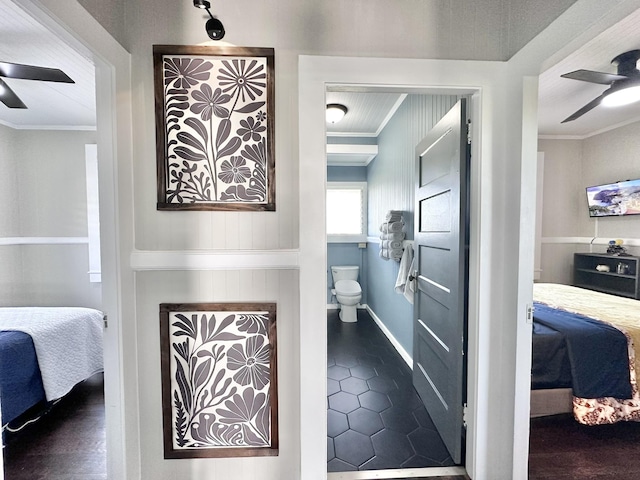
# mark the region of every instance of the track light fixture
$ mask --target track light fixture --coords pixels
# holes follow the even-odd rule
[[[211,14],[210,9],[211,5],[209,1],[205,0],[194,0],[193,3],[196,8],[202,9],[206,10],[211,18],[206,22],[205,27],[207,33],[209,37],[213,40],[221,40],[225,34],[225,30],[223,25],[221,21],[216,18]]]

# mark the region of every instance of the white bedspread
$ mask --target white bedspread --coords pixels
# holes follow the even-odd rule
[[[96,373],[103,370],[103,343],[102,339],[103,313],[94,309],[75,307],[16,307],[14,308],[0,308],[0,330],[19,331],[29,334],[33,340],[42,377],[46,397],[48,401],[60,398],[71,390],[74,385]]]

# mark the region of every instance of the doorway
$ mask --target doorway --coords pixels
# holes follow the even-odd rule
[[[42,7],[41,3],[29,0],[15,0],[17,4],[34,18],[84,55],[93,61],[96,72],[97,134],[101,228],[100,239],[102,258],[102,309],[108,316],[108,327],[104,332],[105,396],[106,412],[107,478],[125,478],[136,475],[138,448],[127,444],[124,434],[124,419],[128,396],[124,395],[122,372],[124,363],[121,338],[134,337],[130,326],[121,324],[122,311],[133,311],[132,276],[121,259],[121,252],[129,252],[132,248],[132,237],[131,232],[132,212],[119,208],[120,203],[133,196],[130,184],[117,180],[117,170],[126,171],[131,162],[130,106],[116,103],[116,96],[129,89],[128,82],[130,75],[129,55],[113,38],[105,34],[101,26],[76,1]],[[118,130],[118,141],[116,144],[116,130]],[[135,425],[136,419],[128,418]],[[130,440],[137,441],[134,435]]]
[[[439,437],[414,388],[412,382],[413,307],[405,298],[395,293],[393,286],[399,273],[399,262],[382,260],[378,255],[381,245],[377,227],[390,209],[403,211],[403,231],[409,240],[404,244],[412,244],[413,238],[416,146],[436,123],[458,100],[459,95],[397,87],[332,85],[327,90],[327,103],[346,102],[349,108],[347,115],[359,115],[352,109],[368,100],[391,106],[392,111],[380,116],[385,122],[381,127],[375,123],[367,136],[352,118],[349,125],[340,132],[332,125],[327,148],[348,145],[355,155],[350,160],[345,152],[329,156],[328,178],[333,189],[338,181],[369,181],[368,232],[365,219],[365,238],[354,240],[353,247],[346,243],[327,243],[329,250],[327,272],[335,261],[360,266],[359,282],[363,285],[363,309],[358,311],[358,323],[349,325],[340,323],[334,310],[330,310],[328,316],[329,365],[328,370],[328,440],[329,479],[341,472],[339,478],[348,478],[348,470],[376,470],[374,475],[419,476],[443,474],[442,467],[449,474],[459,474],[465,470],[455,465]],[[368,149],[378,148],[378,157],[366,165],[357,165],[358,141]],[[362,338],[373,338],[374,343],[367,348],[359,343]],[[392,445],[384,447],[383,442],[388,436],[393,438]],[[358,248],[357,240],[365,242],[366,248]],[[340,350],[345,344],[349,345],[347,351]],[[349,134],[349,129],[360,133],[356,134]],[[332,284],[330,272],[327,284]]]

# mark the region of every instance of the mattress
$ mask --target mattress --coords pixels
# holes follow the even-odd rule
[[[45,400],[45,394],[34,346],[32,339],[28,334],[15,331],[0,332],[0,366],[10,366],[10,368],[0,368],[0,383],[2,418],[2,425],[5,425],[32,407]]]
[[[0,376],[10,385],[9,390],[17,388],[15,381],[28,387],[34,383],[33,377],[37,368],[44,393],[44,399],[49,402],[64,396],[78,383],[103,370],[103,353],[102,336],[103,314],[99,310],[76,307],[22,307],[20,308],[0,308],[0,330],[3,336],[3,360],[0,366]],[[13,406],[5,418],[5,388],[0,391],[2,396],[3,426],[15,408]],[[14,366],[23,363],[27,365],[20,375],[21,379],[12,378],[16,374]],[[18,409],[22,409],[31,401],[26,401]],[[32,362],[34,351],[37,363]],[[25,336],[31,340],[31,346]]]
[[[624,380],[628,379],[630,387],[630,395],[625,394],[609,396],[609,392],[590,391],[588,396],[580,396],[576,393],[572,371],[571,385],[573,389],[573,415],[579,422],[589,425],[605,424],[621,421],[640,421],[640,400],[636,380],[636,375],[638,358],[635,352],[635,345],[640,345],[640,302],[630,299],[565,285],[549,284],[534,284],[534,301],[543,304],[544,308],[540,308],[538,314],[534,313],[534,324],[538,315],[547,308],[566,316],[580,316],[597,321],[618,331],[626,340],[626,367],[623,372]],[[600,343],[599,337],[594,337],[591,344],[581,358],[585,361],[594,360],[589,357],[597,357],[597,361],[587,367],[597,373],[610,366],[609,346],[606,342]],[[565,352],[559,354],[563,358],[560,363],[567,361],[571,347],[565,340]],[[562,388],[564,385],[549,383],[546,388]],[[534,336],[534,358],[536,355],[536,340]]]

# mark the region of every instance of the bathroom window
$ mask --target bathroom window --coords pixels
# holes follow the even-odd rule
[[[367,198],[366,182],[329,182],[327,186],[327,236],[329,242],[366,242]]]

